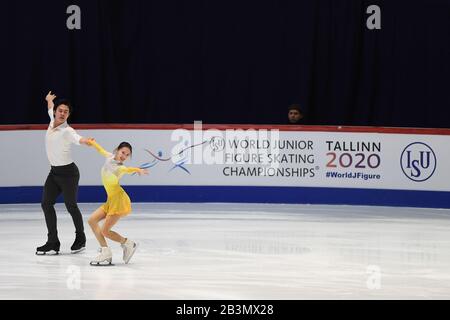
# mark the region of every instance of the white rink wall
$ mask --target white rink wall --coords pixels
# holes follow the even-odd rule
[[[370,132],[282,131],[276,128],[255,130],[234,128],[225,130],[188,130],[184,129],[164,130],[140,129],[99,129],[77,130],[80,135],[95,138],[105,149],[112,151],[121,141],[129,141],[133,147],[133,156],[125,165],[146,167],[151,173],[147,176],[126,176],[121,181],[122,185],[138,186],[261,187],[329,188],[336,189],[450,192],[450,171],[445,164],[450,163],[450,135]],[[0,166],[0,187],[27,187],[42,186],[49,171],[49,166],[45,151],[45,130],[0,130],[0,146],[4,153],[4,165]],[[100,173],[104,160],[93,148],[73,145],[72,150],[73,157],[81,172],[80,186],[101,186]]]

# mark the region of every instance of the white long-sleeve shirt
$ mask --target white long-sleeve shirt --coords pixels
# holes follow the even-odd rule
[[[73,162],[71,151],[71,144],[75,144],[80,145],[80,140],[82,137],[76,133],[76,131],[72,128],[65,122],[54,129],[53,108],[49,108],[48,112],[50,119],[50,123],[46,133],[46,137],[45,139],[47,156],[49,161],[52,166],[62,166],[67,165]]]

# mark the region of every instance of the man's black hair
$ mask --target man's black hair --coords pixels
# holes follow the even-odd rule
[[[68,99],[59,99],[55,101],[54,104],[53,112],[55,113],[58,107],[58,106],[62,105],[66,105],[69,109],[69,113],[71,114],[73,109],[71,103]]]

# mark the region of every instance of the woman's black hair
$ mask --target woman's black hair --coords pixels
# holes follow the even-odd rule
[[[130,151],[130,157],[132,154],[132,145],[131,147],[130,143],[126,142],[121,142],[117,148],[114,150],[120,150],[122,148],[127,147]]]
[[[55,113],[57,109],[60,105],[66,105],[69,109],[69,113],[72,113],[72,109],[73,110],[71,102],[67,99],[59,99],[54,102],[53,112]]]

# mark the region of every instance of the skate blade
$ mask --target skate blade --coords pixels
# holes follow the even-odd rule
[[[42,252],[36,251],[36,255],[42,255],[40,256],[47,255],[58,255],[59,253],[59,251],[50,250],[52,251]]]
[[[83,248],[76,250],[72,250],[71,253],[74,254],[79,253],[85,250],[86,249],[84,246]]]
[[[131,259],[136,251],[136,250],[138,246],[137,242],[136,244],[135,242],[135,246],[134,246],[132,251],[129,257],[124,261],[126,265],[127,263],[128,265],[128,263]]]
[[[111,262],[90,262],[90,265],[93,266],[99,267],[108,266],[113,266],[115,265]]]

